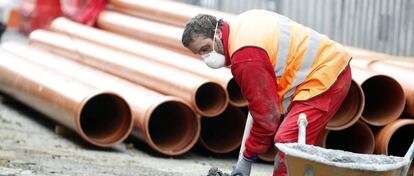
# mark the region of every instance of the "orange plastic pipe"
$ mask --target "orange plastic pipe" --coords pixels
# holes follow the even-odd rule
[[[240,145],[242,140],[246,119],[246,118],[242,110],[233,106],[229,105],[226,110],[218,116],[211,118],[201,118],[201,126],[200,143],[203,147],[212,152],[217,153],[228,153],[237,149]]]
[[[405,98],[404,92],[400,84],[394,79],[388,76],[380,74],[357,67],[352,67],[352,76],[355,81],[362,87],[364,93],[365,99],[365,104],[363,112],[361,116],[362,120],[371,125],[376,126],[383,126],[399,118],[403,111],[406,103]]]
[[[406,104],[405,111],[413,117],[414,117],[414,87],[413,82],[414,74],[413,70],[409,68],[403,67],[397,65],[379,61],[374,61],[354,60],[350,63],[354,66],[359,66],[391,77],[398,81],[402,87],[404,91],[406,100]]]
[[[389,124],[382,128],[376,133],[375,138],[376,140],[375,153],[380,154],[390,155],[397,156],[404,156],[413,141],[414,137],[414,119],[399,119]]]
[[[336,130],[334,131],[346,129],[351,126],[357,122],[361,115],[363,111],[365,102],[365,98],[361,87],[353,80],[351,84],[351,86],[347,95],[344,101],[337,112],[328,123],[326,129],[331,130]]]
[[[74,37],[86,40],[91,42],[135,55],[170,66],[178,68],[185,71],[193,73],[211,80],[216,81],[222,85],[226,89],[230,99],[230,103],[235,106],[240,107],[247,105],[247,100],[243,98],[241,91],[228,68],[216,69],[212,69],[208,67],[201,61],[192,57],[174,52],[170,50],[132,39],[116,34],[90,27],[74,22],[66,18],[61,17],[53,21],[50,27],[51,30]]]
[[[378,131],[375,136],[376,145],[375,146],[375,153],[380,154],[396,156],[404,156],[408,150],[410,146],[413,141],[414,135],[414,119],[399,119],[389,124]],[[414,173],[414,164],[412,161],[409,169],[409,173]]]
[[[209,9],[195,6],[179,2],[174,1],[162,0],[149,0],[145,1],[129,0],[109,0],[114,9],[121,12],[135,16],[144,18],[177,26],[183,27],[190,18],[200,13],[205,14],[211,14],[216,16],[220,18],[233,18],[233,15],[231,14]]]
[[[192,53],[182,45],[181,40],[183,29],[179,27],[169,25],[147,20],[115,12],[107,11],[102,11],[99,15],[96,23],[98,27],[106,30],[114,32],[147,42],[153,43],[167,48],[174,51],[191,56],[196,56]]]
[[[95,45],[92,43],[56,33],[40,30],[31,33],[29,39],[31,44],[45,48],[53,52],[57,53],[85,64],[102,70],[139,84],[161,93],[179,97],[188,102],[195,111],[201,115],[210,117],[215,116],[224,111],[228,103],[228,97],[223,87],[216,83],[195,75],[186,73],[175,68],[167,66],[128,54],[113,50],[100,46]]]
[[[44,51],[37,48],[31,47],[16,43],[5,43],[1,46],[6,50],[22,57],[29,61],[49,68],[54,69],[58,72],[71,76],[79,80],[93,85],[99,88],[111,90],[123,96],[130,105],[134,119],[134,126],[133,135],[148,143],[151,148],[163,154],[172,156],[182,154],[190,150],[198,140],[200,132],[200,121],[189,106],[180,99],[174,97],[162,95],[117,77],[64,58]]]
[[[374,150],[375,144],[375,140],[374,135],[369,126],[363,121],[360,120],[349,128],[339,131],[326,131],[322,137],[321,146],[330,149],[338,149],[357,153],[372,154]]]
[[[352,59],[362,60],[360,59],[367,60],[374,60],[396,62],[404,62],[411,66],[414,66],[414,57],[394,56],[383,53],[372,51],[360,48],[351,47],[349,46],[345,46],[345,48],[349,54],[354,58]]]
[[[70,77],[65,76],[53,71],[26,61],[1,49],[0,50],[0,80],[0,90],[5,93],[39,111],[60,124],[76,132],[86,141],[94,145],[102,147],[109,147],[121,142],[129,135],[133,126],[133,121],[130,108],[126,101],[121,97],[114,93],[99,89],[78,81]]]

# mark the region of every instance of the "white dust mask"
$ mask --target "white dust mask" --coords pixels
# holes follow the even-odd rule
[[[217,21],[214,33],[213,40],[213,51],[210,52],[201,56],[206,64],[210,67],[214,69],[217,69],[225,66],[225,57],[224,55],[219,53],[215,51],[214,47],[216,36],[216,32],[218,25],[218,21]]]

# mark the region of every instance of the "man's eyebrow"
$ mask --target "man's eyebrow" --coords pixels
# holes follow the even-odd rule
[[[200,50],[204,49],[209,46],[207,45],[209,44],[205,44],[205,45],[199,48],[198,52],[200,52]]]

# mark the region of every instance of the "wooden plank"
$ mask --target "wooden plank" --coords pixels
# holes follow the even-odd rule
[[[349,10],[350,4],[351,3],[347,0],[346,0],[343,5],[344,5],[343,10],[344,8],[344,29],[345,29],[343,33],[343,41],[344,43],[349,45],[349,37],[350,39],[349,35],[350,27],[349,21],[350,23],[350,17],[349,13],[350,9]]]
[[[356,46],[357,41],[356,43],[357,37],[356,39],[357,27],[357,21],[359,17],[357,16],[357,12],[356,3],[358,2],[354,2],[357,0],[349,0],[351,5],[350,6],[351,12],[350,17],[351,15],[351,19],[350,24],[351,22],[350,29],[350,42],[352,46]]]
[[[341,3],[342,5],[342,0],[336,0],[334,1],[335,3],[335,15],[336,17],[334,23],[335,23],[334,30],[335,32],[333,36],[334,40],[338,41],[342,43],[343,43],[343,40],[341,38],[342,35],[344,30],[343,17],[342,12],[342,8]]]
[[[400,40],[401,39],[400,37],[402,33],[402,29],[403,7],[402,5],[404,0],[398,0],[395,6],[396,10],[396,12],[395,10],[397,16],[396,17],[396,30],[394,38],[395,38],[394,48],[393,51],[394,55],[399,55],[400,43],[399,39]]]
[[[371,25],[369,22],[370,15],[372,12],[373,0],[366,0],[365,2],[364,0],[363,11],[364,11],[363,16],[362,24],[364,29],[361,37],[362,43],[362,47],[364,48],[368,48],[368,44],[370,39],[368,34],[370,33]]]
[[[397,51],[398,56],[399,54],[403,53],[404,49],[404,38],[405,28],[406,10],[405,11],[406,7],[405,8],[406,2],[408,0],[401,0],[400,7],[400,13],[399,24],[400,22],[399,29],[399,33],[397,45],[398,50]]]
[[[413,39],[414,31],[414,17],[413,19],[414,13],[414,1],[408,1],[408,6],[407,10],[409,11],[407,14],[407,25],[408,23],[407,30],[406,45],[406,49],[404,53],[403,54],[407,56],[412,55],[414,54],[413,52],[414,48],[414,42],[413,44],[414,37]]]
[[[378,1],[375,1],[375,9],[373,17],[373,24],[372,43],[373,44],[371,49],[376,51],[379,46],[380,41],[379,40],[379,18],[381,1],[380,0],[376,0]]]

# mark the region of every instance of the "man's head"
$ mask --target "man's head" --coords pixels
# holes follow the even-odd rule
[[[217,62],[218,57],[220,64],[220,66],[224,64],[224,46],[222,40],[222,33],[221,29],[222,25],[222,20],[217,20],[215,16],[203,14],[199,14],[191,19],[187,23],[182,36],[182,42],[185,47],[189,49],[195,54],[202,56],[205,62],[211,67],[218,67],[216,66],[212,66],[207,62]],[[217,53],[212,52],[213,48]],[[214,49],[213,47],[214,43]]]

